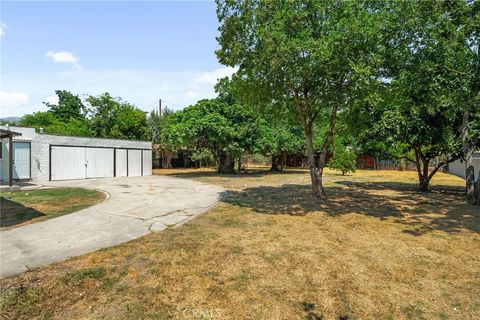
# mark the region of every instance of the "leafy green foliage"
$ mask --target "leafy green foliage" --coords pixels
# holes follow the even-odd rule
[[[213,155],[218,167],[218,171],[224,173],[233,171],[233,163],[234,159],[253,149],[258,134],[257,121],[256,117],[252,111],[246,106],[238,104],[229,105],[217,99],[201,100],[196,104],[188,107],[172,115],[168,118],[162,131],[162,140],[164,144],[177,147],[187,147],[194,151],[202,153],[207,150]]]
[[[287,118],[283,117],[281,118],[272,116],[270,113],[264,113],[258,120],[259,132],[255,146],[255,151],[265,156],[271,156],[272,160],[272,170],[276,171],[281,170],[279,166],[283,167],[283,161],[285,160],[287,154],[292,153],[303,152],[304,148],[304,141],[303,130],[301,126],[290,124]]]
[[[236,92],[242,97],[242,101],[263,105],[273,104],[278,107],[285,107],[295,114],[299,125],[303,126],[314,195],[320,193],[321,181],[320,177],[324,161],[316,162],[314,158],[315,151],[313,146],[314,126],[317,117],[326,115],[330,119],[328,132],[322,144],[322,149],[326,149],[333,144],[336,126],[335,119],[338,110],[342,110],[363,87],[376,77],[374,66],[378,63],[377,52],[377,44],[382,34],[381,23],[384,18],[377,8],[375,2],[346,1],[340,2],[332,0],[322,1],[266,1],[262,2],[217,0],[217,14],[221,25],[218,40],[221,48],[216,52],[220,62],[226,65],[240,67],[234,78]]]
[[[91,127],[95,136],[99,137],[123,139],[134,139],[141,140],[147,138],[147,120],[145,112],[128,103],[124,102],[119,98],[113,98],[108,92],[96,97],[90,96],[86,99],[90,107],[90,113]]]
[[[107,93],[97,97],[89,96],[86,100],[90,107],[88,110],[79,97],[63,90],[57,90],[56,92],[59,98],[58,104],[45,103],[49,110],[26,115],[19,121],[19,125],[24,126],[33,127],[37,129],[43,128],[45,133],[74,136],[99,137],[125,139],[133,139],[142,140],[150,137],[147,133],[147,119],[145,113],[132,105],[121,101],[121,99],[112,97]]]
[[[92,134],[89,122],[86,118],[86,109],[79,97],[65,90],[57,90],[56,93],[59,99],[58,104],[46,103],[45,104],[50,110],[43,112],[36,112],[32,114],[26,115],[19,121],[19,125],[24,126],[33,127],[37,129],[43,128],[45,133],[49,133],[62,135],[83,136],[91,136]]]
[[[373,103],[364,105],[364,136],[373,142],[368,144],[379,146],[394,157],[408,159],[416,164],[419,178],[419,188],[427,191],[430,180],[437,170],[447,163],[461,157],[461,125],[463,113],[469,108],[471,90],[466,95],[468,83],[474,75],[462,79],[459,74],[476,73],[474,59],[466,57],[471,49],[466,45],[468,37],[464,33],[469,23],[457,23],[463,19],[466,21],[472,6],[465,2],[457,1],[449,4],[433,0],[420,2],[410,1],[389,2],[387,8],[392,14],[386,25],[390,37],[384,41],[384,66],[382,70],[387,81],[379,83],[380,98]],[[428,170],[433,164],[433,171]]]
[[[162,129],[168,116],[169,116],[175,112],[168,108],[164,108],[161,115],[156,109],[152,111],[147,119],[147,125],[148,129],[147,133],[148,135],[148,139],[152,141],[155,145],[161,143]]]
[[[72,136],[92,136],[88,120],[83,118],[71,118],[68,120],[62,120],[56,117],[54,113],[50,111],[44,112],[37,112],[23,116],[19,123],[20,126],[34,127],[38,130],[43,127],[45,133]]]
[[[56,118],[63,121],[70,121],[71,118],[77,119],[81,119],[85,118],[86,112],[86,108],[82,102],[78,95],[74,95],[68,91],[64,90],[56,90],[55,92],[59,99],[58,104],[53,104],[46,102],[45,104]]]
[[[356,161],[357,157],[355,153],[351,151],[343,150],[344,151],[339,151],[335,153],[335,154],[332,158],[328,163],[328,167],[333,170],[340,171],[342,175],[344,175],[349,172],[356,172]]]
[[[213,163],[214,159],[213,154],[207,149],[196,149],[198,150],[194,150],[191,155],[191,160],[194,161],[198,161],[200,164],[201,167],[202,163],[208,165],[209,163]]]

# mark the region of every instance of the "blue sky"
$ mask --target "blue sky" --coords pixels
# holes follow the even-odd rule
[[[217,78],[232,74],[232,69],[219,64],[214,53],[218,45],[215,39],[218,25],[215,10],[215,3],[210,1],[157,1],[143,2],[109,1],[105,2],[89,1],[75,2],[67,1],[47,2],[1,1],[1,67],[0,116],[17,116],[45,109],[41,101],[55,102],[54,89],[64,89],[80,95],[109,92],[147,111],[153,109],[160,97],[169,107],[179,109],[195,102],[199,99],[214,96],[213,86]]]

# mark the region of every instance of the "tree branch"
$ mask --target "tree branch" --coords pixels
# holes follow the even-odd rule
[[[453,69],[446,66],[444,66],[447,70],[451,71],[460,75],[464,75],[466,76],[469,74],[467,73]]]

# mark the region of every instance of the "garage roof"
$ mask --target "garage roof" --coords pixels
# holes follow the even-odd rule
[[[1,129],[0,127],[0,137],[1,139],[16,136],[20,136],[23,134],[16,132],[14,132],[9,130]]]

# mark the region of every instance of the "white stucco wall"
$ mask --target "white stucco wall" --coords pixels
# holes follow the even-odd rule
[[[32,181],[49,181],[49,151],[50,145],[80,146],[99,147],[123,148],[132,149],[147,149],[151,150],[152,146],[151,142],[145,141],[120,140],[114,139],[93,138],[79,137],[61,136],[46,134],[36,133],[34,128],[30,128],[10,126],[9,130],[23,134],[22,136],[14,137],[13,141],[31,141],[31,177]],[[8,156],[7,139],[3,139],[2,142],[3,153],[3,157],[1,161],[1,175],[2,181],[8,177]],[[8,129],[4,126],[0,126],[3,129]]]
[[[460,160],[456,160],[448,165],[448,171],[453,174],[464,179],[466,178],[466,172],[465,165],[464,161]],[[480,152],[475,152],[477,153],[474,153],[473,161],[475,174],[475,179],[477,179],[477,176],[480,169]]]

